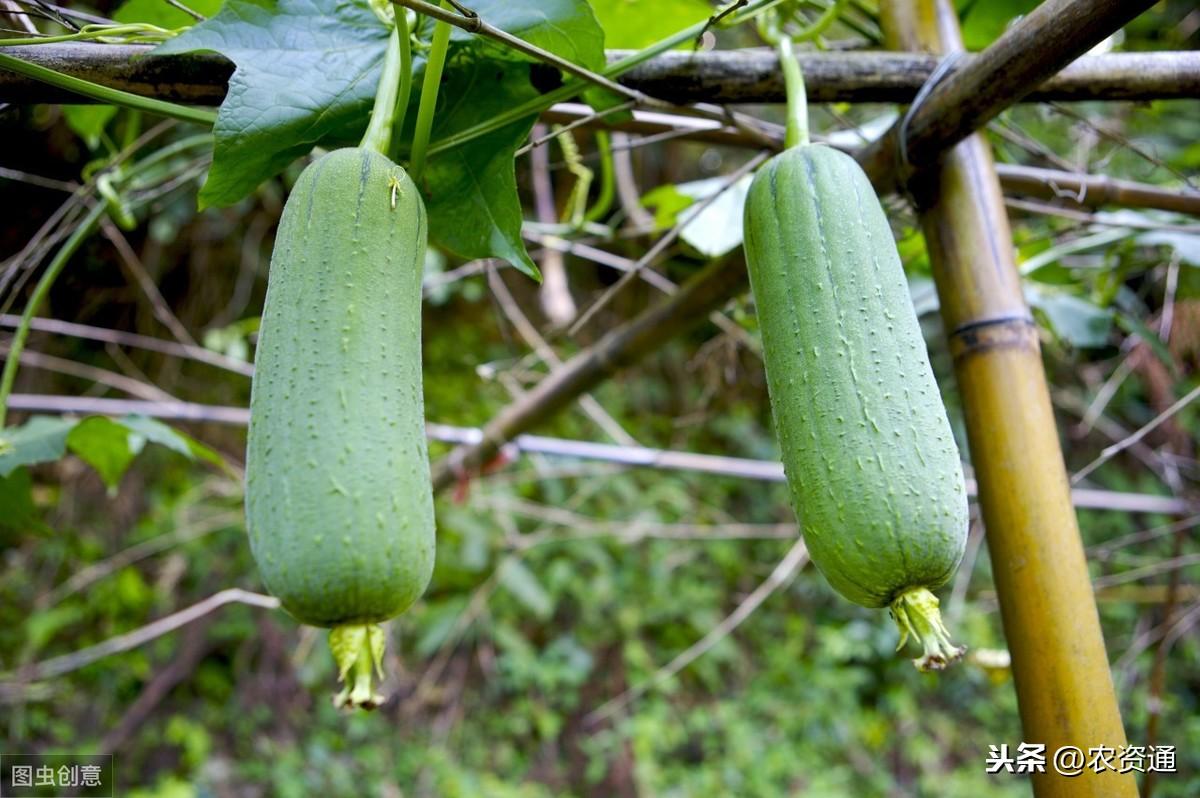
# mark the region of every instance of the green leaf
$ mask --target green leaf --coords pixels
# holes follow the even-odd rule
[[[0,531],[8,531],[26,533],[35,528],[40,527],[36,517],[36,509],[32,494],[32,478],[28,468],[21,467],[0,478]],[[0,543],[7,545],[11,542],[0,536]]]
[[[1157,245],[1166,246],[1175,251],[1181,261],[1192,266],[1200,266],[1200,235],[1186,233],[1181,231],[1152,231],[1137,236],[1137,242],[1142,245]]]
[[[179,53],[208,50],[222,53],[238,65],[216,122],[213,164],[199,198],[201,208],[235,203],[312,147],[354,144],[365,127],[373,98],[388,33],[363,0],[278,0],[230,0],[216,17],[161,45],[155,53]],[[538,278],[520,235],[522,217],[514,171],[514,151],[524,141],[535,118],[531,116],[431,160],[422,188],[429,213],[431,237],[441,246],[466,258],[497,256]],[[449,102],[439,110],[434,127],[440,136],[477,124],[535,95],[524,56],[460,33],[440,94]],[[565,58],[598,70],[604,63],[603,34],[586,2],[579,0],[505,2],[490,0],[471,5],[487,21]],[[413,81],[419,86],[424,61],[416,59]]]
[[[580,0],[527,0],[520,2],[501,0],[479,0],[467,5],[490,24],[549,52],[593,70],[602,69],[605,64],[605,34],[588,4]],[[479,44],[484,47],[488,56],[522,60],[535,60],[503,45],[476,37],[465,30],[455,28],[452,32],[451,42]]]
[[[521,235],[523,217],[516,183],[514,154],[527,137],[537,116],[531,116],[430,158],[423,180],[431,239],[439,246],[465,258],[501,257],[534,279],[540,279],[539,271],[527,254]],[[472,126],[523,101],[535,93],[528,80],[529,68],[522,64],[493,62],[451,71],[440,92],[450,101],[440,110],[435,126],[435,138]]]
[[[967,49],[973,51],[981,50],[989,45],[1004,32],[1007,26],[1017,17],[1027,13],[1037,6],[1041,0],[977,0],[965,4],[965,8],[962,12],[962,33]]]
[[[122,418],[119,423],[131,432],[150,442],[162,445],[193,460],[202,460],[223,467],[227,465],[224,460],[218,453],[191,437],[155,419],[143,416],[132,415]]]
[[[673,184],[669,184],[653,188],[642,196],[642,204],[647,207],[653,208],[655,213],[655,226],[660,229],[670,228],[677,222],[679,214],[693,204],[695,200],[681,191],[679,187]]]
[[[589,4],[580,0],[526,0],[522,2],[506,2],[502,0],[482,0],[470,6],[488,23],[549,52],[594,71],[600,71],[606,65],[605,34]],[[468,32],[456,28],[452,34],[452,42],[471,42],[478,45],[487,56],[536,62],[533,58],[486,39],[474,38]],[[598,111],[624,102],[624,97],[595,87],[584,92],[584,100]],[[627,115],[619,114],[609,117],[613,122]]]
[[[1068,344],[1081,348],[1097,348],[1108,345],[1114,315],[1111,310],[1101,308],[1086,300],[1071,294],[1028,283],[1025,293],[1028,303],[1041,313],[1054,333]]]
[[[26,640],[25,654],[31,655],[42,649],[58,632],[79,620],[84,614],[84,606],[77,604],[68,604],[34,612],[25,620],[24,629]]]
[[[67,445],[70,450],[95,469],[111,492],[115,490],[121,478],[137,453],[135,446],[140,450],[140,443],[131,440],[130,432],[125,426],[106,417],[93,416],[85,419],[75,426],[67,436]]]
[[[671,227],[688,216],[693,205],[706,200],[717,192],[722,192],[715,200],[687,223],[680,232],[681,239],[701,255],[708,258],[717,258],[739,247],[743,237],[743,213],[745,198],[752,180],[752,175],[746,175],[735,184],[727,188],[728,178],[717,177],[673,185],[659,186],[643,196],[643,204],[655,208],[655,223],[661,228]]]
[[[196,24],[195,18],[162,0],[125,0],[113,14],[113,20],[124,23],[147,23],[170,29],[175,29]],[[222,0],[184,0],[185,6],[205,17],[211,17],[218,13]]]
[[[6,428],[0,438],[0,477],[7,477],[19,466],[30,465],[57,460],[65,454],[67,435],[76,424],[76,420],[62,417],[33,416],[23,426]]]
[[[540,619],[548,618],[553,613],[553,599],[542,587],[533,573],[518,559],[508,558],[499,567],[498,580],[512,595]]]
[[[277,4],[261,0],[229,0],[216,16],[156,48],[156,55],[215,50],[237,64],[216,121],[213,164],[199,197],[200,207],[231,205],[320,142],[331,140],[350,143],[365,129],[389,33],[364,0],[279,0]]]
[[[102,134],[107,124],[117,114],[117,107],[110,105],[63,105],[63,111],[64,117],[70,129],[82,138],[90,150],[95,150],[99,147]]]
[[[704,0],[592,0],[591,5],[604,31],[606,44],[609,48],[640,49],[660,40],[684,28],[708,18],[714,11],[714,7]]]

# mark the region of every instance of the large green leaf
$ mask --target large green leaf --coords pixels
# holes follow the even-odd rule
[[[588,4],[579,0],[547,0],[516,2],[501,0],[481,0],[467,5],[490,24],[540,48],[573,62],[595,70],[605,66],[605,34]],[[466,31],[456,28],[452,34],[452,43],[483,45],[487,55],[505,58],[528,58],[502,45],[479,39]]]
[[[216,121],[213,164],[199,197],[200,207],[229,205],[237,201],[324,139],[353,140],[352,131],[365,129],[389,33],[363,0],[229,0],[217,15],[156,49],[158,55],[215,50],[237,64]]]
[[[156,443],[192,459],[202,460],[223,467],[228,467],[219,454],[188,436],[177,431],[157,420],[141,416],[128,416],[119,420],[101,416],[91,416],[81,419],[62,417],[35,416],[20,427],[8,428],[0,439],[0,478],[8,477],[18,467],[58,460],[70,451],[95,468],[110,489],[114,488],[133,459],[148,442]]]
[[[592,0],[592,7],[604,30],[606,45],[611,48],[641,49],[697,22],[704,20],[714,13],[715,7],[704,0]]]
[[[195,24],[196,20],[190,15],[164,0],[125,0],[113,14],[113,20],[124,23],[150,23],[164,28],[173,29]],[[186,7],[205,17],[210,17],[218,13],[222,0],[187,0]]]
[[[189,436],[153,418],[133,415],[122,418],[120,422],[126,429],[149,442],[158,444],[184,455],[189,459],[201,460],[223,467],[227,465],[224,460],[218,453]]]
[[[233,204],[314,146],[340,146],[356,143],[366,125],[388,33],[363,0],[229,0],[218,15],[157,49],[160,54],[208,50],[222,53],[237,65],[214,129],[216,140],[213,164],[200,196],[200,207]],[[513,165],[513,155],[533,124],[532,116],[432,158],[421,189],[427,198],[432,238],[442,246],[465,257],[501,257],[535,277],[536,273],[519,234],[522,218]],[[486,120],[535,95],[526,56],[459,31],[455,35],[435,121],[435,140]],[[585,0],[508,1],[486,0],[471,5],[489,23],[564,58],[596,70],[604,64],[603,33]],[[425,63],[419,52],[414,64],[414,86],[419,86]],[[420,91],[414,91],[408,119],[414,119]]]

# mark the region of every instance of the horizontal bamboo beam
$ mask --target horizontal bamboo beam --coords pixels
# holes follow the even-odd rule
[[[751,48],[737,50],[700,52],[671,51],[653,59],[623,78],[645,93],[677,103],[781,103],[785,101],[782,73],[774,49]],[[1120,53],[1082,57],[1033,91],[1027,101],[1131,100],[1200,98],[1200,52]],[[798,53],[810,102],[909,103],[938,65],[938,58],[928,54],[867,51],[819,53]],[[965,69],[978,56],[967,56],[961,65]]]
[[[216,106],[223,98],[234,65],[221,56],[212,54],[148,56],[152,46],[85,43],[60,43],[0,49],[4,52],[62,72],[123,90],[168,101]],[[739,50],[699,52],[673,51],[659,56],[619,78],[623,85],[675,103],[779,103],[785,101],[782,77],[774,50],[753,48]],[[1026,97],[1030,101],[1129,100],[1200,98],[1200,52],[1183,52],[1121,53],[1082,57]],[[937,59],[931,55],[865,51],[832,53],[800,53],[799,58],[812,102],[908,103],[937,66]],[[0,71],[0,103],[69,102],[79,98],[26,77]],[[968,68],[979,56],[968,56],[959,67]],[[620,57],[628,51],[609,51],[610,60]]]

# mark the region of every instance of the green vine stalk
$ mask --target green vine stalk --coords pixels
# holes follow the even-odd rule
[[[429,142],[441,78],[445,63],[452,27],[446,22],[439,20],[435,23],[431,47],[429,52],[422,86],[422,90],[410,156],[410,173],[413,179],[419,185],[428,155],[432,153],[429,147]]]

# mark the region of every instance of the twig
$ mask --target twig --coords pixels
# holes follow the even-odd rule
[[[1156,167],[1164,170],[1181,180],[1192,191],[1200,190],[1193,182],[1191,177],[1170,165],[1138,145],[1124,135],[1092,120],[1080,113],[1068,107],[1056,102],[1050,102],[1049,106],[1059,113],[1077,121],[1101,136],[1134,153]]]
[[[173,341],[117,330],[40,317],[34,317],[30,326],[33,331],[68,336],[122,346],[131,347],[192,360],[246,376],[253,376],[252,364],[230,358],[199,346],[180,344]],[[11,314],[0,314],[0,327],[15,328],[19,322],[19,317]]]
[[[533,139],[515,152],[513,157],[519,157],[554,140],[560,135],[582,127],[593,126],[606,117],[615,113],[629,112],[633,110],[635,104],[631,101],[626,103],[615,105],[600,111],[594,111],[588,106],[577,104],[558,104],[550,110],[566,105],[571,105],[581,108],[586,108],[587,112],[567,123],[557,130],[549,133],[540,133],[535,132]],[[708,122],[709,127],[715,124],[719,129],[719,123]],[[681,117],[687,120],[691,117]]]
[[[97,753],[108,754],[120,749],[126,740],[140,728],[161,701],[165,699],[172,689],[185,680],[194,670],[204,657],[209,647],[206,632],[213,619],[209,616],[200,619],[187,630],[174,658],[167,666],[153,670],[152,675],[136,699],[123,714],[119,722],[106,733],[97,747]]]
[[[769,157],[769,153],[760,152],[728,176],[724,185],[720,189],[701,201],[688,208],[684,216],[645,253],[633,266],[582,313],[578,317],[568,330],[568,335],[573,336],[635,278],[640,271],[655,260],[680,236],[684,228],[740,180],[743,176],[752,172]]]
[[[1071,173],[1076,171],[1070,162],[1060,156],[1047,146],[1023,131],[1013,122],[1002,115],[989,124],[988,128],[1005,140],[1051,164],[1060,170]]]
[[[1139,229],[1184,232],[1192,235],[1200,234],[1200,226],[1181,225],[1166,223],[1146,222],[1124,219],[1105,219],[1089,213],[1046,203],[1010,198],[1005,198],[1005,205],[1011,208],[1041,215],[1051,215],[1091,224],[1121,228],[1135,228]]]
[[[73,181],[62,181],[0,166],[0,178],[17,181],[44,188],[71,193],[76,191],[80,188],[79,184]]]
[[[150,623],[137,629],[71,653],[55,657],[25,666],[14,673],[3,673],[4,678],[11,681],[24,682],[54,678],[80,669],[103,658],[131,650],[178,629],[227,604],[240,603],[267,609],[278,609],[280,605],[277,598],[236,588],[231,588],[219,592],[187,608]]]
[[[1085,550],[1088,555],[1100,559],[1107,558],[1114,550],[1160,538],[1193,528],[1200,524],[1200,515],[1192,515],[1179,521],[1169,524],[1159,526],[1126,535],[1091,545]]]
[[[1005,192],[1032,194],[1045,199],[1062,200],[1085,207],[1097,207],[1110,204],[1134,208],[1138,207],[1165,210],[1200,216],[1200,192],[1181,188],[1157,186],[1099,175],[1083,174],[1007,164],[997,164],[996,169]]]
[[[671,104],[647,95],[523,40],[489,24],[473,11],[468,16],[447,11],[436,4],[417,0],[391,0],[394,4],[413,10],[421,14],[457,27],[472,33],[492,39],[509,48],[555,67],[560,70],[606,90],[625,97],[641,106],[669,108]]]
[[[139,399],[154,402],[175,402],[174,397],[154,385],[105,369],[76,361],[45,354],[26,349],[19,354],[19,361],[22,365],[88,380],[123,392]],[[7,356],[9,352],[8,345],[0,345],[0,351]]]
[[[1171,476],[1172,470],[1163,454],[1141,443],[1137,443],[1127,450],[1164,484],[1170,489],[1175,490]],[[1087,409],[1087,403],[1075,393],[1060,389],[1052,392],[1052,402],[1082,418]],[[1101,414],[1095,420],[1094,429],[1112,442],[1123,440],[1131,434],[1127,429],[1117,422]],[[1184,502],[1177,506],[1186,507],[1188,503]]]
[[[1200,553],[1194,553],[1164,560],[1140,567],[1131,569],[1118,573],[1099,577],[1093,580],[1094,587],[1098,589],[1141,579],[1148,577],[1170,572],[1200,563]]]
[[[165,0],[169,5],[190,16],[197,21],[203,21],[207,18],[188,7],[179,0]]]
[[[618,198],[628,220],[636,228],[654,227],[655,219],[640,203],[641,194],[634,174],[631,154],[627,146],[628,138],[624,133],[616,133],[612,136],[614,175]]]
[[[1141,440],[1160,425],[1168,420],[1193,401],[1200,396],[1200,385],[1186,395],[1128,437],[1104,449],[1098,457],[1082,469],[1075,473],[1071,479],[1071,484],[1075,485],[1113,457]]]
[[[1115,672],[1127,674],[1137,656],[1156,642],[1176,639],[1200,620],[1200,602],[1196,602],[1171,622],[1164,622],[1155,627],[1140,634],[1133,640],[1124,654],[1111,667]],[[1123,688],[1128,689],[1129,685],[1124,683]]]
[[[523,237],[537,242],[548,249],[552,249],[571,254],[586,260],[624,272],[631,272],[636,265],[634,260],[582,243],[571,241],[553,236],[540,235],[523,231]],[[709,320],[721,330],[735,339],[748,350],[758,354],[761,348],[759,342],[743,328],[720,311],[714,311],[709,314]],[[678,289],[678,285],[662,274],[652,269],[643,269],[638,272],[639,277],[649,285],[668,295],[674,294]]]
[[[220,514],[157,536],[133,545],[111,556],[78,570],[68,579],[38,598],[38,605],[43,609],[56,605],[69,596],[82,590],[121,569],[173,547],[219,531],[239,522],[244,515],[239,511]]]
[[[509,321],[513,324],[521,338],[533,349],[539,359],[552,369],[560,367],[563,363],[554,351],[524,315],[496,270],[488,271],[489,286]],[[590,393],[582,393],[578,400],[582,409],[611,439],[624,446],[637,446],[636,440],[628,434]]]
[[[566,324],[576,314],[576,307],[568,285],[562,254],[555,250],[547,248],[540,257],[539,264],[543,279],[539,294],[543,311],[552,325]],[[531,185],[533,190],[535,211],[538,221],[548,225],[559,222],[549,167],[549,153],[540,147],[533,151],[530,161]],[[535,142],[545,137],[538,137],[539,131],[544,131],[544,126],[539,124],[534,127]],[[488,271],[490,280],[495,271]]]
[[[149,301],[155,316],[172,334],[182,344],[195,347],[197,343],[171,310],[157,286],[146,271],[139,258],[120,229],[107,218],[100,222],[102,232],[113,244],[124,263]]]
[[[605,703],[584,718],[585,726],[594,726],[615,714],[649,691],[656,688],[705,654],[739,626],[771,595],[779,588],[787,584],[807,561],[808,553],[802,539],[798,538],[767,579],[758,586],[738,607],[698,641],[648,678]]]
[[[623,466],[685,471],[769,482],[784,482],[784,472],[781,463],[753,459],[597,443],[517,433],[500,441],[485,428],[466,428],[427,422],[425,431],[430,439],[460,445],[463,459],[470,462],[481,456],[484,462],[506,446],[516,452],[612,463]],[[177,402],[167,403],[114,399],[24,394],[13,394],[10,398],[10,409],[39,412],[116,415],[135,414],[186,421],[207,422],[244,426],[249,422],[249,411],[245,408]],[[1072,490],[1072,499],[1076,507],[1140,513],[1185,514],[1195,511],[1196,507],[1184,500],[1167,496],[1081,488]],[[569,391],[590,375],[591,366],[576,365],[586,373],[572,375],[555,390]],[[516,424],[523,429],[528,420],[514,416],[516,409],[510,406],[507,424]],[[438,484],[435,470],[435,487],[443,488],[452,483],[453,471],[449,471],[444,483]],[[975,481],[969,478],[966,483],[968,494],[974,496],[978,490]],[[585,353],[584,361],[603,361],[604,356]],[[619,349],[611,353],[613,357],[629,357]],[[437,468],[445,472],[449,465],[444,461]],[[488,428],[507,415],[503,412]],[[534,392],[544,389],[545,379]],[[544,421],[549,412],[535,419]]]
[[[733,540],[792,539],[798,534],[797,526],[791,523],[773,524],[732,523],[704,524],[651,522],[639,519],[619,520],[602,520],[561,508],[518,499],[509,500],[487,496],[476,496],[472,501],[472,506],[492,509],[537,520],[558,527],[564,527],[569,530],[566,535],[526,534],[513,541],[514,548],[525,549],[550,543],[570,542],[594,537],[610,537],[633,542],[649,539],[694,540]]]
[[[1101,386],[1093,400],[1087,407],[1080,423],[1081,428],[1085,432],[1090,431],[1103,414],[1109,403],[1116,394],[1120,387],[1132,372],[1134,367],[1133,358],[1127,354],[1105,382]]]

